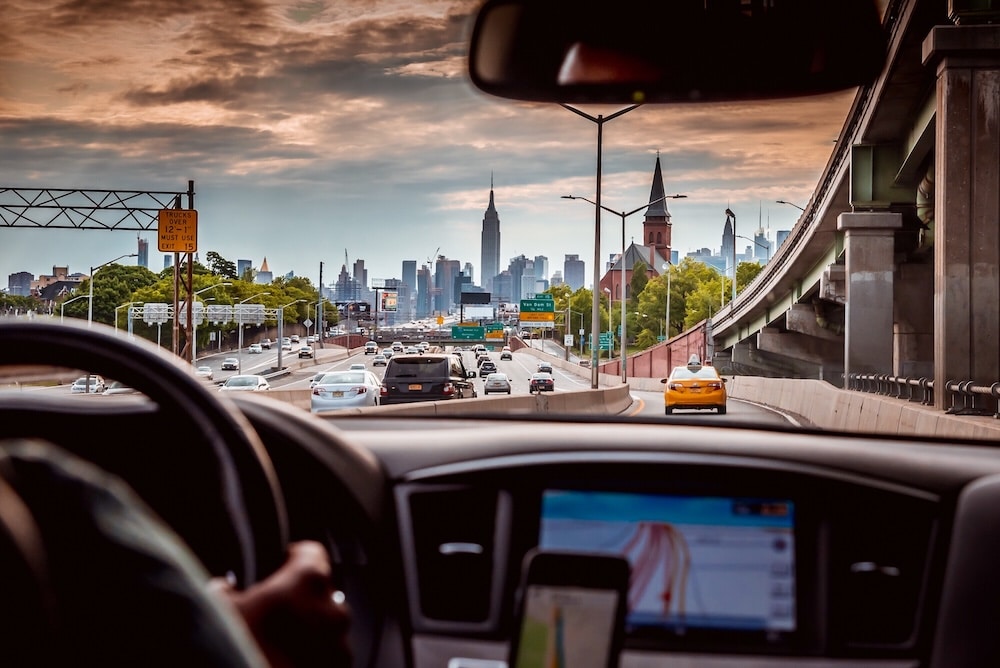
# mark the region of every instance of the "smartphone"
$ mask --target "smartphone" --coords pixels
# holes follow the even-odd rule
[[[533,551],[526,555],[522,571],[515,631],[508,658],[509,668],[615,668],[618,664],[618,657],[623,640],[627,593],[630,573],[629,563],[622,557],[580,553]]]

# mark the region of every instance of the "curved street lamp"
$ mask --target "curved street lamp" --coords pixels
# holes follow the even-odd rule
[[[90,299],[88,309],[88,327],[92,327],[93,313],[93,294],[94,274],[101,268],[116,262],[121,259],[128,257],[137,257],[139,253],[134,253],[132,254],[124,254],[95,267],[90,267],[89,281],[89,297]]]
[[[631,215],[667,199],[677,199],[686,198],[688,195],[678,194],[665,195],[627,212],[615,210],[584,197],[569,195],[561,196],[565,199],[582,200],[594,205],[599,208],[621,217],[622,243],[621,260],[621,296],[622,306],[620,322],[621,351],[620,355],[622,362],[622,384],[627,382],[625,315],[625,297],[626,293],[625,282],[625,274],[626,270],[625,263],[625,230],[626,218]],[[595,292],[597,283],[595,281]]]
[[[242,309],[237,309],[238,335],[238,373],[242,375],[242,354],[243,332],[243,317]],[[261,292],[245,299],[239,301],[238,304],[241,305],[253,299],[263,296],[267,296],[271,294],[270,292]],[[280,347],[280,340],[279,342],[279,349]]]
[[[116,307],[115,308],[115,319],[114,323],[116,334],[117,336],[118,328],[118,311],[123,308],[129,307],[135,305],[142,305],[145,303],[141,301],[130,301]],[[132,332],[131,322],[132,322],[130,315],[127,319],[128,324],[127,332],[130,336]]]
[[[64,323],[64,307],[68,304],[78,300],[86,298],[88,299],[92,299],[92,295],[88,294],[86,295],[81,295],[65,301],[60,305],[60,324]]]
[[[196,347],[197,321],[192,310],[192,331],[191,354],[191,362],[193,366],[196,361]],[[219,282],[194,292],[195,301],[197,301],[197,296],[203,293],[216,288],[232,286],[232,282]]]
[[[278,330],[277,328],[278,347],[277,368],[280,372],[282,368],[282,356],[283,350],[282,346],[283,336],[283,313],[284,309],[295,304],[307,302],[305,299],[298,299],[279,307],[277,310]]]
[[[776,203],[789,205],[794,207],[798,209],[803,212],[806,210],[802,207],[794,203],[788,201],[782,200],[776,200]]]

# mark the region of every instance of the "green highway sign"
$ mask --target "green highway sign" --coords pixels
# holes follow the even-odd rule
[[[455,339],[471,340],[476,339],[485,339],[485,328],[480,326],[452,326],[452,338]]]
[[[503,331],[504,327],[504,323],[490,323],[485,326],[485,331],[490,332]]]
[[[549,313],[554,312],[554,299],[550,296],[547,297],[543,296],[530,299],[522,299],[520,302],[520,311],[523,313]]]

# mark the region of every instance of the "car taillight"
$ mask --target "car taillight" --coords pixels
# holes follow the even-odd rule
[[[679,390],[683,389],[683,385],[679,383],[670,383],[668,386],[670,390],[678,391]]]
[[[359,386],[354,388],[353,388],[357,394],[362,394],[367,392],[367,387],[365,386]]]
[[[720,382],[710,382],[707,386],[709,389],[718,390],[722,388],[722,383]]]
[[[455,388],[451,383],[446,383],[443,388],[442,392],[446,395],[454,394]]]
[[[312,394],[316,396],[320,396],[323,394],[322,393],[321,389],[317,387],[312,390]]]
[[[387,397],[389,393],[388,394],[388,389],[384,385],[380,387],[380,397]]]

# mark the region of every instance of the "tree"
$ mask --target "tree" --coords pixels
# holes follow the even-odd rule
[[[638,260],[632,268],[632,274],[630,282],[630,296],[629,300],[630,304],[635,305],[639,297],[646,287],[650,279],[647,274],[648,266],[645,262]]]
[[[237,279],[237,265],[223,257],[215,251],[208,251],[206,254],[206,259],[212,274],[229,279]]]
[[[757,277],[762,271],[764,267],[760,264],[755,262],[740,262],[737,267],[737,292],[739,293]]]

